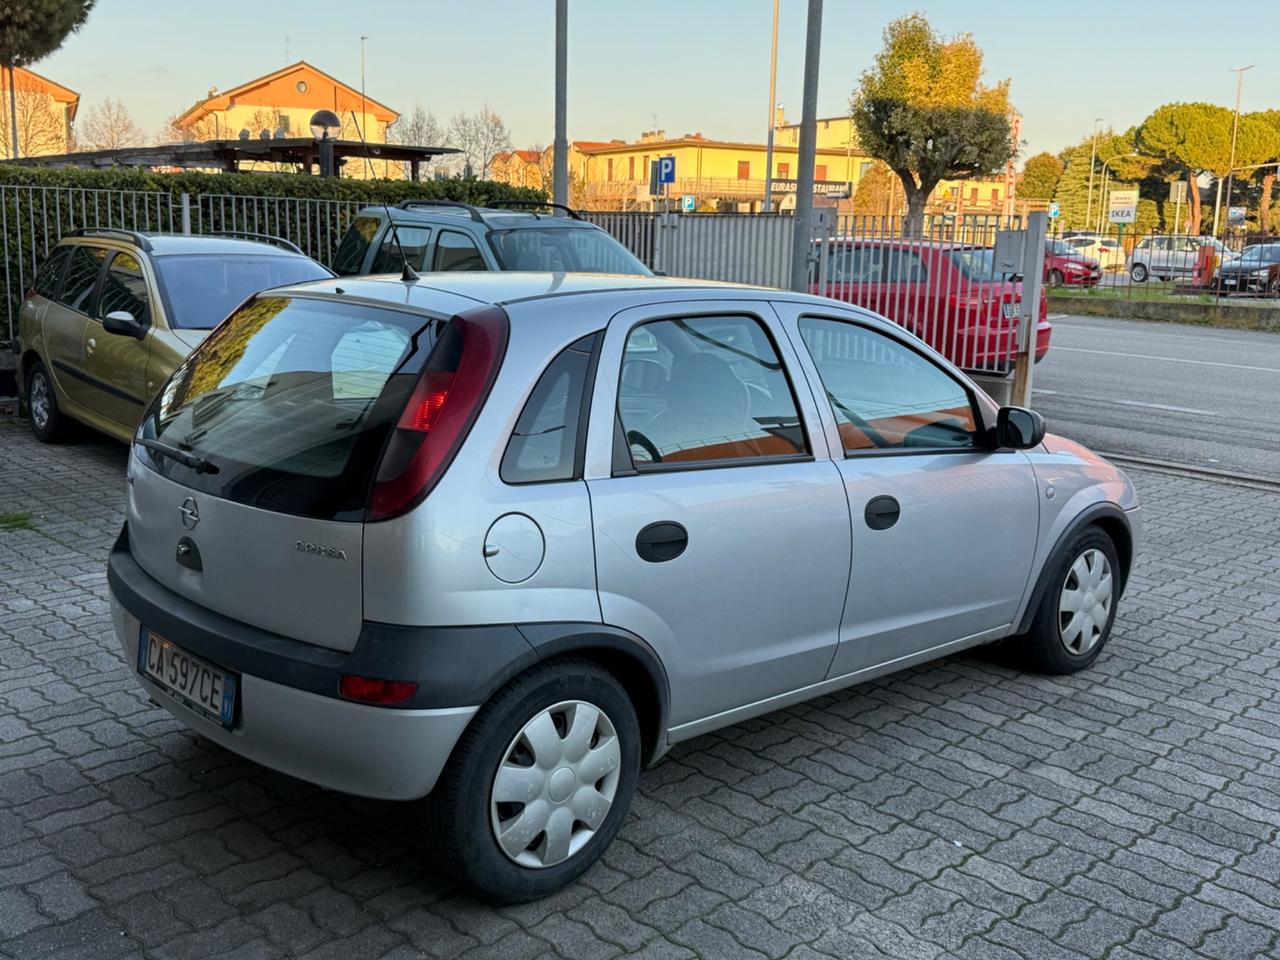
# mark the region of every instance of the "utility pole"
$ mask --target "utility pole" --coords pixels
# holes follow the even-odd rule
[[[1227,204],[1229,209],[1231,189],[1240,113],[1243,73],[1255,66],[1251,65],[1231,69],[1237,73],[1237,85],[1230,154],[1227,177]],[[1216,238],[1218,234],[1219,217],[1222,195],[1222,180],[1219,178],[1216,196],[1212,236]]]
[[[774,163],[773,157],[776,111],[776,84],[779,0],[774,0],[773,5],[769,92],[769,106],[766,147],[766,163],[763,208],[763,212],[772,212],[772,187]]]
[[[556,0],[555,13],[555,89],[553,159],[553,203],[568,205],[569,199],[568,192],[567,98],[567,0]]]
[[[809,285],[808,278],[813,232],[813,193],[816,153],[816,115],[823,4],[822,0],[808,0],[802,114],[798,150],[797,190],[791,267],[791,290],[806,291]]]
[[[366,104],[365,85],[366,42],[370,37],[363,35],[360,38],[360,77],[361,99],[361,111],[360,122],[362,126],[365,125]]]
[[[1090,171],[1089,177],[1087,209],[1085,224],[1086,229],[1092,228],[1092,219],[1091,215],[1092,207],[1092,196],[1096,158],[1096,146],[1098,130],[1098,126],[1102,118],[1095,118],[1092,141]]]

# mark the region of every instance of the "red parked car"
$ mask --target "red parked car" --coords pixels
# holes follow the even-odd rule
[[[1021,281],[994,274],[994,250],[989,247],[949,242],[870,239],[837,239],[828,246],[825,286],[816,279],[811,284],[811,292],[862,306],[908,329],[961,368],[983,372],[1004,372],[1011,367],[1016,351],[1018,321],[1021,314]],[[1035,358],[1038,362],[1048,352],[1052,328],[1047,319],[1047,303],[1042,297],[1035,339]]]
[[[1049,287],[1074,286],[1092,287],[1097,285],[1101,278],[1101,268],[1098,260],[1081,255],[1077,249],[1063,240],[1048,238],[1046,243],[1043,280]]]

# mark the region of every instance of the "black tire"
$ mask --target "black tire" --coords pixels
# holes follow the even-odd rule
[[[1149,273],[1147,267],[1140,263],[1133,265],[1130,271],[1131,280],[1136,283],[1140,283],[1145,282],[1148,278]]]
[[[1005,647],[1017,663],[1027,669],[1048,674],[1059,675],[1074,673],[1089,667],[1097,658],[1106,644],[1114,622],[1121,590],[1121,570],[1115,546],[1108,534],[1096,526],[1089,526],[1074,535],[1052,560],[1047,585],[1027,633],[1009,640]],[[1079,652],[1070,650],[1065,639],[1060,606],[1065,590],[1074,579],[1072,569],[1079,559],[1095,551],[1104,555],[1109,566],[1110,592],[1107,614],[1097,636],[1086,649]]]
[[[622,685],[611,673],[586,660],[560,660],[537,666],[506,685],[484,705],[460,739],[426,804],[427,843],[444,872],[486,900],[502,903],[524,902],[551,894],[576,880],[602,855],[625,821],[640,769],[641,735],[635,710]],[[533,867],[514,862],[499,844],[491,814],[491,798],[497,773],[526,725],[544,710],[567,701],[581,701],[597,708],[613,727],[620,755],[612,801],[600,825],[581,847],[557,864]],[[532,841],[520,856],[537,855],[537,845]],[[523,808],[519,803],[496,807],[500,817],[504,807]],[[573,829],[586,825],[575,819]]]
[[[27,374],[26,395],[30,416],[32,432],[37,439],[43,443],[57,443],[66,438],[69,428],[68,421],[59,409],[53,383],[41,361],[35,360]]]
[[[1049,286],[1052,288],[1061,288],[1064,284],[1064,276],[1061,271],[1055,269],[1051,271],[1049,279]]]

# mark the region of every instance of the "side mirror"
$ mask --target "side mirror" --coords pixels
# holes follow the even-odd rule
[[[103,327],[106,332],[122,336],[126,336],[141,340],[145,334],[146,328],[129,311],[119,310],[108,313],[103,319]]]
[[[1006,406],[999,408],[995,430],[995,443],[998,448],[1029,449],[1041,444],[1046,432],[1046,422],[1042,415],[1032,410],[1013,406]]]

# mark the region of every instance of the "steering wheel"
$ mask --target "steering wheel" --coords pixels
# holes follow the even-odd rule
[[[638,430],[629,430],[626,434],[626,439],[629,445],[637,445],[641,447],[650,455],[652,462],[661,463],[663,459],[656,446],[650,439]]]

